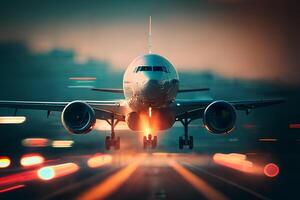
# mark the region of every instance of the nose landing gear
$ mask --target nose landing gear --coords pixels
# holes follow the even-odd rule
[[[147,135],[149,136],[144,136],[143,139],[143,148],[146,149],[149,147],[150,148],[155,149],[157,146],[157,136],[154,136],[153,139],[151,134]]]

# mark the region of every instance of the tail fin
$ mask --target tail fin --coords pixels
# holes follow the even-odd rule
[[[149,25],[148,40],[148,49],[150,55],[152,52],[152,20],[150,15],[149,18]]]

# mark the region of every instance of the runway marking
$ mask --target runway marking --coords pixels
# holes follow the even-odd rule
[[[135,162],[132,163],[125,167],[106,179],[104,181],[97,185],[92,188],[79,197],[78,200],[95,200],[104,199],[113,193],[120,188],[131,175],[135,172],[138,167],[145,159],[145,155],[140,156],[142,157],[137,158]]]
[[[173,160],[171,160],[167,163],[179,174],[188,182],[197,190],[204,196],[206,197],[206,199],[212,200],[219,199],[217,200],[222,200],[229,199],[226,197],[220,192],[216,190],[203,180],[199,177],[194,174],[179,164],[175,161]]]
[[[219,180],[224,182],[228,184],[236,187],[256,197],[265,200],[269,200],[271,199],[250,189],[246,187],[232,181],[228,180],[224,178],[209,172],[199,167],[197,167],[188,163],[185,163],[185,164],[194,169],[202,172],[214,178],[219,179]]]
[[[19,184],[21,185],[16,185],[8,188],[2,189],[1,188],[0,193],[8,192],[13,190],[25,187],[25,185],[23,184]]]

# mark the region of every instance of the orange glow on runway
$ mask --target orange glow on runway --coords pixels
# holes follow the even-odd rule
[[[112,156],[110,155],[96,155],[94,156],[89,159],[88,158],[87,165],[91,168],[95,168],[100,167],[104,165],[109,164],[112,162]]]
[[[10,166],[11,162],[11,160],[7,157],[0,157],[0,168],[6,168]]]
[[[44,157],[38,154],[27,154],[29,155],[25,155],[21,158],[20,163],[23,167],[27,167],[37,165],[44,163],[45,159]]]
[[[0,117],[0,124],[20,124],[25,122],[26,121],[26,117],[22,116],[9,116],[5,117]]]
[[[64,176],[69,175],[78,171],[79,170],[79,166],[77,164],[73,163],[63,163],[65,164],[54,165],[41,168],[37,171],[37,176],[42,180],[50,180]]]
[[[49,140],[45,138],[27,138],[23,140],[22,141],[22,145],[28,147],[44,147],[48,146],[49,142]]]
[[[248,173],[258,173],[259,171],[258,167],[253,164],[252,162],[247,160],[247,156],[243,154],[238,154],[234,153],[230,154],[226,154],[216,153],[213,157],[214,162],[220,165],[224,166],[240,171]]]
[[[268,163],[270,164],[265,165],[264,170],[263,170],[265,175],[269,177],[275,177],[279,174],[279,170],[280,171],[278,166],[277,165],[273,163]]]
[[[183,167],[175,161],[173,160],[171,160],[167,163],[179,174],[189,183],[198,191],[209,200],[216,200],[214,199],[222,200],[227,199],[222,193],[216,190],[203,180],[188,170]]]
[[[135,161],[124,168],[117,172],[89,190],[77,199],[80,200],[89,200],[104,199],[106,198],[113,193],[124,184],[127,179],[132,175],[141,163],[145,158],[146,157],[142,155],[142,156],[137,158],[136,161]]]
[[[20,185],[11,186],[11,187],[3,189],[0,190],[0,193],[8,192],[14,190],[25,187],[25,185],[24,184],[20,184]]]
[[[72,147],[72,146],[74,142],[73,140],[54,140],[52,143],[52,147],[57,148],[68,148]]]

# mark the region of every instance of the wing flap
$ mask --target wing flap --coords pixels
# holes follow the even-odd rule
[[[195,88],[193,89],[179,89],[178,92],[179,93],[193,92],[204,91],[208,91],[211,89],[207,88]]]
[[[102,92],[117,93],[122,93],[123,95],[124,91],[123,89],[106,88],[93,88],[90,90]]]

